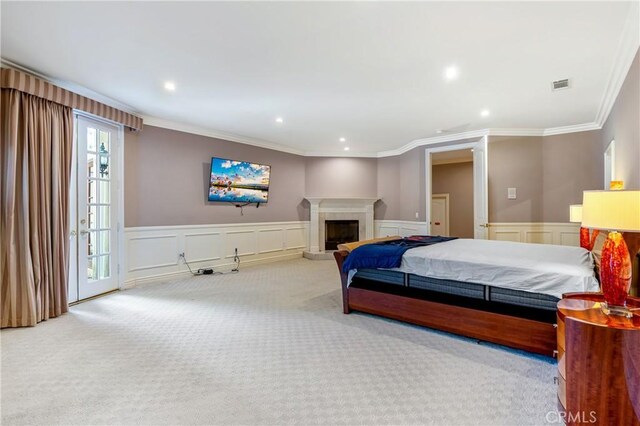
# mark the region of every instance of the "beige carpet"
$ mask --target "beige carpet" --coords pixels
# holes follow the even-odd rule
[[[67,314],[32,328],[2,330],[2,424],[385,424],[490,425],[541,424],[554,417],[556,398],[553,380],[556,364],[551,360],[397,322],[361,314],[343,315],[335,262],[299,260],[245,268],[237,275],[198,277],[145,285],[77,305]]]

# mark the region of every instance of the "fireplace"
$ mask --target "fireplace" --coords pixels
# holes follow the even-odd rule
[[[338,244],[357,241],[359,240],[359,220],[325,220],[325,250],[337,250]]]
[[[355,240],[364,240],[374,238],[374,204],[379,198],[334,198],[306,197],[310,207],[309,224],[309,237],[308,241],[309,249],[303,252],[304,257],[313,260],[326,260],[333,259],[333,251],[337,247],[337,243],[332,244],[333,249],[326,245],[327,240],[326,236],[327,230],[325,221],[350,221],[357,222],[357,232],[349,238],[341,238],[342,241]]]

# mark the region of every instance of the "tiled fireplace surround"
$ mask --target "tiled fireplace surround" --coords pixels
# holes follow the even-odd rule
[[[360,240],[369,239],[374,238],[374,211],[373,207],[378,198],[330,198],[306,197],[310,204],[310,213],[309,240],[310,250],[303,253],[306,258],[317,260],[322,259],[329,259],[333,258],[332,253],[324,251],[325,235],[325,220],[359,220],[359,232]]]

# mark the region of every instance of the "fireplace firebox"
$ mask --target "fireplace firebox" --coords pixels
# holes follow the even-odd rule
[[[359,220],[325,220],[325,250],[337,250],[338,244],[357,241],[359,240]]]

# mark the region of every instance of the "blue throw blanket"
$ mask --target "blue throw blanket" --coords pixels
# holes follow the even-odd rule
[[[400,267],[403,254],[408,250],[413,248],[435,244],[456,239],[458,237],[422,236],[413,236],[397,240],[387,241],[363,245],[350,252],[343,265],[343,270],[345,273],[352,269],[373,268],[395,268]]]

